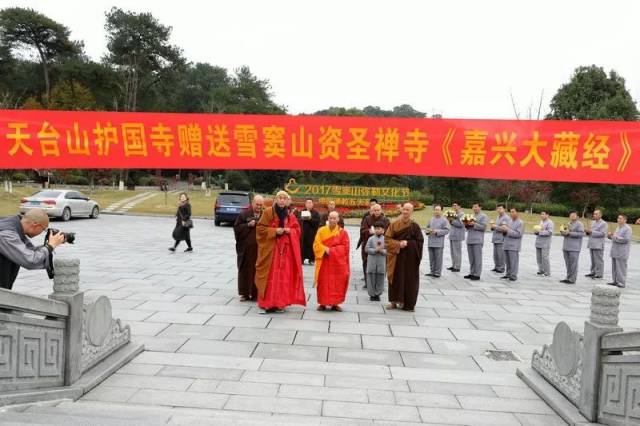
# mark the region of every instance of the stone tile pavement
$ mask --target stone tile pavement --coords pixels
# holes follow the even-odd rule
[[[77,245],[61,248],[59,255],[81,258],[81,286],[89,297],[110,296],[115,315],[130,325],[135,339],[145,344],[147,350],[76,403],[65,403],[50,409],[81,416],[104,415],[119,422],[144,419],[143,424],[253,424],[260,423],[317,424],[361,424],[558,425],[564,422],[516,377],[515,368],[529,362],[533,350],[550,341],[555,324],[562,320],[579,329],[588,315],[592,280],[582,277],[574,287],[557,282],[564,277],[560,237],[553,240],[551,278],[537,277],[532,236],[525,237],[518,283],[506,283],[487,271],[479,282],[470,282],[462,278],[469,264],[463,259],[463,273],[445,273],[439,280],[423,277],[415,313],[385,311],[381,302],[371,302],[362,288],[360,255],[352,249],[352,279],[344,312],[317,312],[311,283],[312,267],[304,266],[308,307],[290,307],[285,314],[261,315],[254,303],[240,303],[236,294],[236,269],[233,233],[231,227],[214,227],[211,221],[196,220],[192,236],[195,252],[169,254],[173,219],[135,216],[102,216],[97,220],[76,220],[54,226],[77,232]],[[640,328],[640,293],[635,284],[640,276],[640,264],[631,262],[629,286],[622,294],[621,323],[625,329]],[[34,294],[48,294],[52,288],[43,271],[22,271],[14,290]],[[485,355],[488,349],[512,350],[520,361],[493,361]],[[490,242],[484,249],[484,271],[492,268]],[[580,260],[581,277],[588,270],[588,253],[583,250]],[[357,241],[357,228],[348,227],[353,244]],[[421,269],[424,274],[429,262],[424,258]],[[445,265],[450,264],[446,247]],[[640,249],[635,244],[632,256]],[[29,413],[37,418],[38,410]]]

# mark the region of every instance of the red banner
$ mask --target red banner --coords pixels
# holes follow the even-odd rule
[[[195,114],[0,110],[0,169],[119,168],[258,169],[306,170],[436,176],[630,184],[640,184],[640,122],[417,119],[351,117]]]

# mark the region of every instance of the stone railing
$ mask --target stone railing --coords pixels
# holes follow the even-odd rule
[[[575,332],[563,321],[555,327],[552,345],[544,345],[542,351],[534,351],[530,370],[520,368],[517,374],[571,425],[589,422],[597,422],[607,425],[640,425],[640,332],[623,332],[618,323],[620,289],[614,286],[598,285],[592,288],[590,319],[585,322],[583,334]]]
[[[98,297],[95,301],[85,300],[84,292],[79,289],[79,274],[80,264],[78,259],[62,259],[56,258],[54,262],[55,272],[53,283],[53,292],[48,299],[0,289],[0,405],[52,398],[57,394],[50,389],[66,390],[64,397],[79,397],[141,351],[143,346],[130,344],[130,329],[112,316],[110,300],[104,296]]]

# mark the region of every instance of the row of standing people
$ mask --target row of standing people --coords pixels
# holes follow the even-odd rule
[[[508,215],[503,205],[497,205],[497,220],[489,222],[488,218],[481,210],[480,204],[473,204],[473,215],[465,215],[458,203],[453,203],[453,214],[447,216],[447,220],[443,219],[441,206],[436,206],[434,218],[429,221],[426,232],[431,238],[429,244],[430,271],[427,275],[437,278],[441,275],[445,235],[449,234],[452,264],[448,269],[454,272],[460,272],[462,256],[462,242],[466,240],[470,271],[464,278],[478,281],[482,272],[482,254],[486,229],[490,228],[492,236],[494,268],[490,271],[505,274],[502,278],[511,281],[518,280],[519,259],[524,231],[524,224],[515,208],[511,208]],[[605,239],[611,239],[612,281],[607,284],[625,287],[632,231],[624,214],[618,216],[616,230],[608,231],[608,224],[603,220],[601,210],[595,210],[590,228],[586,229],[574,211],[569,214],[569,222],[560,228],[560,235],[563,239],[563,256],[566,268],[566,277],[559,282],[574,285],[577,279],[579,255],[582,249],[583,238],[588,237],[587,247],[590,253],[591,263],[590,271],[586,276],[596,280],[604,277],[604,253]],[[551,275],[549,256],[555,226],[547,212],[542,212],[540,223],[534,227],[536,255],[538,267],[538,275],[547,277]]]

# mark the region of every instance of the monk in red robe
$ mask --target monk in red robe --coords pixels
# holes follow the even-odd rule
[[[331,211],[328,217],[328,225],[322,226],[318,231],[314,240],[313,249],[316,261],[314,284],[317,288],[318,310],[322,311],[329,307],[336,311],[342,311],[340,304],[344,302],[349,283],[350,272],[349,257],[349,249],[350,245],[348,233],[339,225],[339,215],[338,211]]]
[[[258,246],[258,255],[256,263],[256,270],[255,283],[258,290],[258,306],[267,312],[283,312],[285,307],[294,304],[306,306],[306,299],[303,286],[300,247],[300,223],[287,207],[287,202],[290,197],[285,191],[280,191],[276,196],[275,202],[272,207],[265,209],[257,224],[256,231],[256,238]]]

